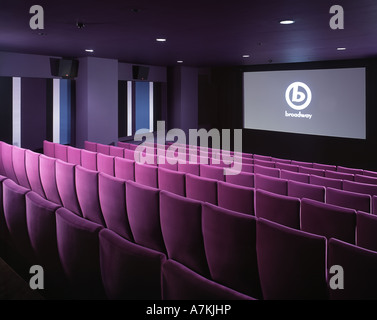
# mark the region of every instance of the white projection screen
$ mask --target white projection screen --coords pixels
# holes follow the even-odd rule
[[[244,108],[243,113],[245,129],[253,129],[325,136],[360,139],[366,139],[366,83],[365,68],[338,68],[336,69],[327,69],[249,72],[244,72],[243,86],[244,98]]]

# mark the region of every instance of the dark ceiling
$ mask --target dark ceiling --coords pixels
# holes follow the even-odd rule
[[[168,66],[177,64],[177,60],[183,60],[183,65],[196,66],[240,65],[317,61],[362,58],[377,56],[377,0],[341,0],[337,1],[321,0],[235,0],[231,1],[215,0],[130,0],[108,0],[104,1],[82,0],[37,0],[33,1],[11,0],[2,0],[0,6],[0,51],[6,51],[68,57],[80,57],[90,55],[133,63]],[[341,5],[344,10],[344,30],[331,30],[329,23],[331,17],[330,10],[331,5]],[[44,8],[44,30],[32,30],[28,24],[33,15],[29,13],[30,7],[37,4]],[[279,20],[292,19],[296,22],[291,25],[280,25]],[[157,42],[155,38],[166,38],[167,42]],[[85,26],[80,29],[76,26],[77,22],[82,22]],[[86,48],[95,49],[94,53],[85,53]],[[347,49],[339,52],[337,47],[344,47]],[[249,54],[251,58],[242,58],[244,54]]]

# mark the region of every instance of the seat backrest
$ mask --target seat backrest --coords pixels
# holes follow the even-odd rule
[[[325,172],[325,177],[337,179],[347,180],[354,181],[354,175],[350,173],[339,172],[335,171],[327,170]]]
[[[256,189],[255,194],[255,213],[256,217],[261,218],[276,222],[281,224],[292,228],[299,229],[300,227],[300,201],[298,198],[281,195],[259,189]]]
[[[66,145],[64,145],[57,143],[54,144],[55,150],[55,158],[59,159],[66,162],[68,161],[68,146]]]
[[[272,177],[280,178],[280,169],[272,167],[268,167],[260,165],[255,164],[254,167],[254,173]]]
[[[371,211],[371,196],[369,195],[348,191],[336,189],[329,187],[326,190],[326,203],[332,204],[365,212],[370,213]]]
[[[282,169],[280,171],[280,178],[283,179],[301,182],[304,183],[309,183],[310,181],[310,175],[308,174],[291,171],[290,171]]]
[[[368,194],[372,196],[377,195],[377,185],[371,184],[363,183],[352,181],[344,180],[343,183],[343,190],[361,193],[366,194]]]
[[[186,195],[186,189],[185,191],[186,185],[186,174],[182,172],[165,169],[161,167],[159,167],[158,172],[158,188],[162,190],[168,191],[179,195],[184,196]]]
[[[295,197],[300,199],[305,198],[307,198],[323,202],[325,202],[325,196],[326,188],[323,186],[319,186],[306,183],[299,182],[290,180],[289,182],[288,180],[288,196]]]
[[[114,164],[114,171],[115,177],[125,180],[130,180],[134,181],[135,179],[135,161],[126,159],[123,159],[119,157],[115,157]]]
[[[256,251],[256,219],[255,217],[242,214],[206,203],[207,204],[203,204],[202,215],[202,225],[205,250],[211,277],[215,281],[242,293],[257,298],[262,298],[259,280]]]
[[[279,300],[283,299],[292,300],[304,300],[308,299],[323,300],[327,299],[326,266],[326,238],[290,228],[273,222],[262,219],[257,219],[257,256],[258,266],[263,297],[266,300]]]
[[[218,201],[217,196],[217,180],[202,177],[190,174],[186,174],[186,197],[192,199],[211,203],[216,205]]]
[[[110,155],[116,157],[124,158],[124,148],[123,148],[116,146],[110,146],[109,156]]]
[[[99,199],[101,210],[106,226],[106,227],[123,237],[133,242],[133,238],[128,218],[126,206],[126,188],[125,181],[100,172],[98,176],[98,185]]]
[[[42,185],[40,177],[40,165],[39,161],[40,154],[32,151],[30,150],[26,150],[25,155],[25,163],[26,171],[28,179],[31,189],[40,195],[45,198],[45,194]]]
[[[297,172],[297,174],[299,170],[299,166],[298,165],[294,165],[285,163],[276,162],[275,164],[275,168],[279,168],[277,169],[293,172]]]
[[[182,163],[178,162],[178,169],[176,169],[180,172],[188,173],[199,176],[200,174],[200,164],[196,164],[187,162],[188,163]]]
[[[67,161],[74,164],[81,165],[81,149],[70,146],[68,146],[67,149]]]
[[[323,170],[335,171],[337,170],[337,166],[335,165],[325,164],[317,163],[313,163],[313,168]]]
[[[218,206],[223,208],[242,213],[247,214],[254,215],[254,189],[252,188],[235,185],[231,183],[219,181],[217,185],[217,190]]]
[[[362,247],[366,249],[372,250],[377,252],[377,216],[373,214],[366,213],[359,210],[356,215],[356,245]]]
[[[274,177],[267,176],[259,174],[255,174],[255,187],[256,189],[260,189],[278,194],[285,195],[289,194],[288,193],[288,180]]]
[[[136,161],[138,162],[140,159],[140,155],[139,153],[134,151],[135,150],[128,149],[124,149],[124,158],[129,160]]]
[[[301,199],[301,229],[307,232],[324,236],[329,240],[331,237],[350,243],[355,243],[356,217],[356,210],[345,208],[317,201],[309,199]]]
[[[46,199],[53,202],[57,204],[62,204],[57,186],[56,177],[56,158],[51,158],[43,154],[41,154],[39,158],[40,166],[40,177],[42,185]]]
[[[14,170],[13,163],[13,145],[8,144],[4,142],[2,144],[2,161],[6,177],[7,177],[17,183],[18,183],[18,181]]]
[[[44,140],[43,143],[43,154],[45,154],[47,156],[54,158],[55,156],[55,148],[54,143],[46,140]]]
[[[101,153],[106,155],[110,155],[110,146],[108,145],[103,144],[99,143],[97,143],[97,153]]]
[[[301,167],[313,168],[313,163],[302,161],[292,160],[291,163],[293,165],[299,165],[297,166]]]
[[[110,300],[160,300],[162,291],[161,284],[161,279],[162,265],[166,260],[166,256],[159,252],[152,250],[131,242],[123,238],[111,230],[104,228],[99,232],[100,260],[101,274],[106,296]]]
[[[337,166],[337,171],[340,172],[354,174],[363,174],[364,170],[355,168],[351,168],[342,166]]]
[[[97,152],[97,143],[88,141],[84,141],[84,149],[89,151],[96,152]]]
[[[343,180],[339,179],[325,177],[314,175],[310,175],[310,184],[322,186],[327,187],[331,187],[337,189],[342,189],[343,187]]]
[[[161,227],[163,238],[167,252],[168,257],[177,261],[183,264],[194,271],[206,277],[209,276],[209,272],[204,247],[202,229],[202,210],[201,202],[176,195],[165,191],[160,191],[160,215]]]
[[[81,164],[84,168],[96,171],[97,169],[97,153],[84,149],[82,149],[81,152]]]
[[[13,159],[12,157],[14,171],[17,178],[18,184],[26,188],[30,188],[30,186],[27,175],[26,171],[25,156],[26,149],[21,148],[14,146],[13,147]]]
[[[254,174],[252,173],[244,172],[240,172],[240,173],[232,175],[229,174],[225,175],[225,180],[226,182],[241,186],[250,187],[250,188],[254,188]]]
[[[125,149],[129,149],[129,143],[125,142],[118,141],[117,144],[117,146],[122,148]]]
[[[97,153],[97,170],[100,172],[106,173],[107,174],[113,176],[115,175],[115,171],[114,167],[115,165],[114,161],[115,157],[113,156],[108,155],[100,153]]]
[[[135,182],[148,186],[155,188],[158,188],[158,167],[146,164],[141,164],[137,162],[135,162]]]
[[[325,170],[321,169],[311,168],[313,167],[300,166],[299,169],[299,173],[304,173],[312,175],[321,176],[325,177]]]
[[[225,181],[224,169],[225,168],[212,165],[208,165],[202,164],[200,166],[200,176],[203,177],[217,180],[221,181]]]
[[[370,184],[374,184],[377,185],[377,177],[375,177],[369,176],[364,174],[364,175],[355,174],[354,177],[354,181],[357,182]]]

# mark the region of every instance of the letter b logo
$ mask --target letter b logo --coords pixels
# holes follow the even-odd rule
[[[290,85],[289,86],[286,91],[285,96],[287,104],[292,108],[296,110],[302,110],[306,108],[311,102],[312,96],[310,88],[304,83],[300,82],[295,82]]]

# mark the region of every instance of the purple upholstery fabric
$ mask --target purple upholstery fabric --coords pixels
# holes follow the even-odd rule
[[[268,161],[256,159],[254,159],[254,165],[257,166],[264,167],[275,168],[275,162],[268,160]]]
[[[57,246],[56,227],[56,211],[60,206],[39,196],[39,195],[32,191],[26,194],[26,216],[28,232],[36,264],[43,265],[45,281],[44,295],[53,299],[64,297],[66,293],[65,279],[63,270],[61,265]]]
[[[66,145],[58,144],[60,143],[56,143],[54,144],[55,148],[55,158],[59,159],[66,162],[68,161],[68,147]]]
[[[18,181],[14,170],[13,163],[13,146],[9,144],[3,142],[2,147],[2,161],[5,173],[5,176],[17,183],[18,183]]]
[[[363,170],[363,175],[371,177],[377,178],[377,172],[368,170]]]
[[[130,180],[134,181],[135,179],[135,161],[126,159],[118,158],[120,157],[115,157],[114,164],[115,177],[125,180]]]
[[[115,175],[115,171],[114,166],[115,166],[114,159],[116,157],[108,155],[107,155],[100,153],[98,153],[97,156],[97,170],[100,172],[106,173],[107,174],[113,176]]]
[[[186,188],[186,174],[182,172],[174,171],[167,169],[166,169],[159,167],[158,172],[158,184],[159,182],[158,188],[162,190],[168,191],[179,195],[184,196],[186,195],[185,186]]]
[[[255,192],[255,213],[256,217],[266,219],[292,228],[299,229],[300,227],[300,201],[298,198],[281,195],[266,191],[265,190],[257,189]]]
[[[124,158],[124,148],[119,147],[115,146],[110,146],[109,156],[110,155],[116,157]]]
[[[126,201],[128,217],[133,236],[136,243],[154,250],[165,253],[166,251],[161,231],[160,216],[160,190],[142,185],[132,181],[126,181]]]
[[[100,205],[104,220],[107,227],[121,236],[133,242],[133,238],[128,219],[126,207],[126,188],[125,181],[108,175],[103,173],[99,173],[98,178],[98,185]]]
[[[335,171],[337,170],[337,167],[335,165],[323,164],[317,163],[313,163],[313,168],[316,169],[324,170]]]
[[[375,271],[377,267],[377,252],[368,250],[336,239],[330,239],[329,244],[329,266],[337,265],[342,267],[344,272],[344,289],[330,290],[330,299],[335,300],[377,300],[377,292],[375,289],[377,286],[377,278],[375,274]],[[329,274],[330,279],[334,274]],[[353,275],[348,277],[347,275]]]
[[[178,171],[178,161],[174,159],[170,159],[164,156],[160,156],[158,157],[159,165],[158,163],[159,168],[170,169],[168,170]]]
[[[343,187],[343,182],[341,179],[337,179],[324,177],[313,175],[311,175],[310,178],[310,184],[322,186],[327,187],[331,187],[337,189],[342,189]]]
[[[284,170],[294,172],[298,172],[299,170],[299,166],[290,164],[276,162],[275,164],[275,168],[277,168],[281,170]]]
[[[253,173],[241,172],[239,174],[233,175],[225,175],[225,180],[226,182],[241,186],[250,187],[250,188],[254,188],[254,175]]]
[[[292,160],[291,163],[293,165],[299,165],[297,166],[301,167],[313,168],[313,163],[302,161]]]
[[[81,149],[70,146],[68,146],[67,151],[67,161],[74,164],[81,165]]]
[[[179,163],[178,161],[178,171],[181,172],[187,173],[199,176],[200,174],[200,166],[199,164],[189,163]]]
[[[358,211],[356,215],[356,245],[362,247],[366,249],[372,250],[377,252],[377,217],[376,215]]]
[[[217,180],[221,181],[225,181],[224,169],[221,167],[219,167],[211,165],[200,165],[200,176],[203,177]]]
[[[273,160],[272,159],[272,157],[270,156],[261,155],[257,154],[253,154],[253,158],[256,160],[269,161]]]
[[[319,186],[300,182],[294,181],[290,180],[292,181],[288,181],[288,196],[295,197],[300,199],[305,198],[307,198],[323,202],[325,202],[325,194],[326,190],[324,186]]]
[[[4,143],[3,141],[0,141],[0,175],[5,176],[6,176],[6,173],[3,165],[2,154],[2,147]]]
[[[299,173],[304,173],[317,176],[325,176],[325,170],[313,168],[309,167],[301,166],[299,168]]]
[[[337,171],[340,172],[354,174],[363,174],[364,170],[360,169],[352,168],[341,166],[337,166]]]
[[[97,152],[97,143],[88,141],[84,141],[84,149],[89,151],[96,152]]]
[[[99,233],[102,228],[102,226],[78,216],[64,208],[59,208],[56,212],[56,227],[58,251],[61,263],[66,277],[70,286],[74,299],[100,299],[105,297],[101,276],[99,254]]]
[[[76,166],[75,171],[75,177],[77,198],[82,212],[83,217],[102,226],[106,226],[103,216],[99,200],[98,176],[99,172],[87,169],[80,166]]]
[[[371,196],[369,195],[348,191],[335,189],[330,187],[326,188],[326,203],[332,204],[344,207],[366,212],[371,213]]]
[[[97,143],[97,153],[105,154],[106,155],[110,155],[110,146],[108,145]]]
[[[40,154],[32,151],[30,150],[26,150],[25,153],[25,165],[29,183],[31,187],[31,189],[40,195],[45,198],[45,196],[40,177],[40,167],[39,160]]]
[[[290,171],[282,169],[281,168],[280,174],[280,178],[283,179],[295,181],[305,183],[309,183],[310,181],[310,175],[308,174]]]
[[[254,174],[258,174],[262,175],[267,176],[278,178],[280,177],[280,169],[276,168],[262,166],[258,165],[254,165]]]
[[[158,188],[158,167],[152,166],[146,164],[142,164],[135,162],[135,182],[148,186],[155,188]]]
[[[254,165],[252,164],[248,164],[242,163],[242,165],[241,172],[252,173],[254,173]]]
[[[26,188],[30,189],[30,185],[28,179],[26,171],[25,159],[25,155],[26,149],[21,148],[14,146],[13,149],[13,166],[15,174],[17,178],[18,184]]]
[[[173,259],[183,264],[194,271],[206,277],[209,275],[209,272],[204,249],[202,230],[202,224],[201,203],[197,201],[179,196],[165,191],[160,191],[160,217],[162,234],[167,252],[169,258]]]
[[[278,194],[285,195],[287,195],[288,191],[288,180],[284,179],[257,174],[255,174],[255,187],[256,189],[260,189]]]
[[[97,169],[97,153],[83,149],[81,151],[81,164],[84,168],[96,171]]]
[[[54,158],[55,156],[55,148],[54,143],[46,140],[44,140],[43,143],[43,153],[47,156]]]
[[[165,255],[161,253],[133,243],[125,239],[108,229],[104,229],[99,232],[100,255],[100,263],[102,278],[107,298],[113,300],[161,300],[161,273],[162,265],[166,259]]]
[[[377,177],[367,176],[369,175],[363,175],[355,174],[354,177],[354,181],[357,182],[370,184],[374,184],[377,185]]]
[[[334,171],[326,171],[325,173],[325,177],[337,179],[347,180],[354,181],[354,175],[349,173],[338,172]]]
[[[326,238],[321,236],[311,234],[301,231],[286,227],[276,223],[262,219],[257,219],[257,258],[263,297],[265,300],[300,300],[311,299],[318,300],[327,299],[326,266]]]
[[[256,300],[253,298],[242,294],[208,279],[198,274],[192,270],[177,262],[169,259],[162,265],[162,296],[163,300]]]
[[[40,177],[42,185],[46,199],[53,202],[57,204],[62,204],[59,194],[56,181],[56,159],[47,156],[41,153],[40,158]]]
[[[135,150],[138,146],[137,144],[130,143],[129,146],[130,151],[131,150]]]
[[[218,196],[218,206],[223,208],[242,213],[247,214],[254,215],[254,189],[248,187],[238,186],[230,183],[219,181],[217,186]]]
[[[124,142],[118,141],[117,144],[117,146],[122,148],[125,149],[129,149],[129,145],[131,144]]]
[[[343,183],[343,190],[361,193],[366,194],[368,194],[372,196],[377,195],[377,185],[371,184],[362,183],[351,181],[344,180]]]
[[[271,161],[275,162],[275,164],[286,164],[291,165],[291,163],[292,161],[288,159],[285,159],[272,157]],[[293,166],[295,166],[294,164]]]
[[[75,169],[76,165],[69,163],[64,162],[60,160],[56,160],[55,167],[56,165],[56,181],[57,187],[62,204],[66,208],[77,215],[82,216],[81,208],[78,201],[76,192],[75,173]]]
[[[216,205],[218,200],[217,199],[217,180],[202,177],[190,174],[186,174],[186,197],[192,199],[206,202],[211,203]]]
[[[245,215],[241,214],[209,204],[203,204],[202,215],[202,225],[205,250],[211,277],[215,281],[240,292],[258,299],[262,298],[258,271],[256,251],[256,221],[255,217]]]
[[[6,225],[4,214],[3,205],[3,182],[8,179],[4,176],[0,175],[0,243],[5,245],[8,241],[9,243],[9,236],[8,231]],[[1,142],[0,144],[1,146]],[[1,149],[0,151],[1,153]]]
[[[139,161],[140,159],[139,153],[138,153],[133,150],[125,149],[124,152],[124,158],[130,160],[135,161]],[[136,157],[135,155],[136,153]]]
[[[326,237],[328,240],[332,237],[350,243],[355,243],[356,215],[356,210],[345,208],[309,199],[303,199],[301,202],[301,230]]]

